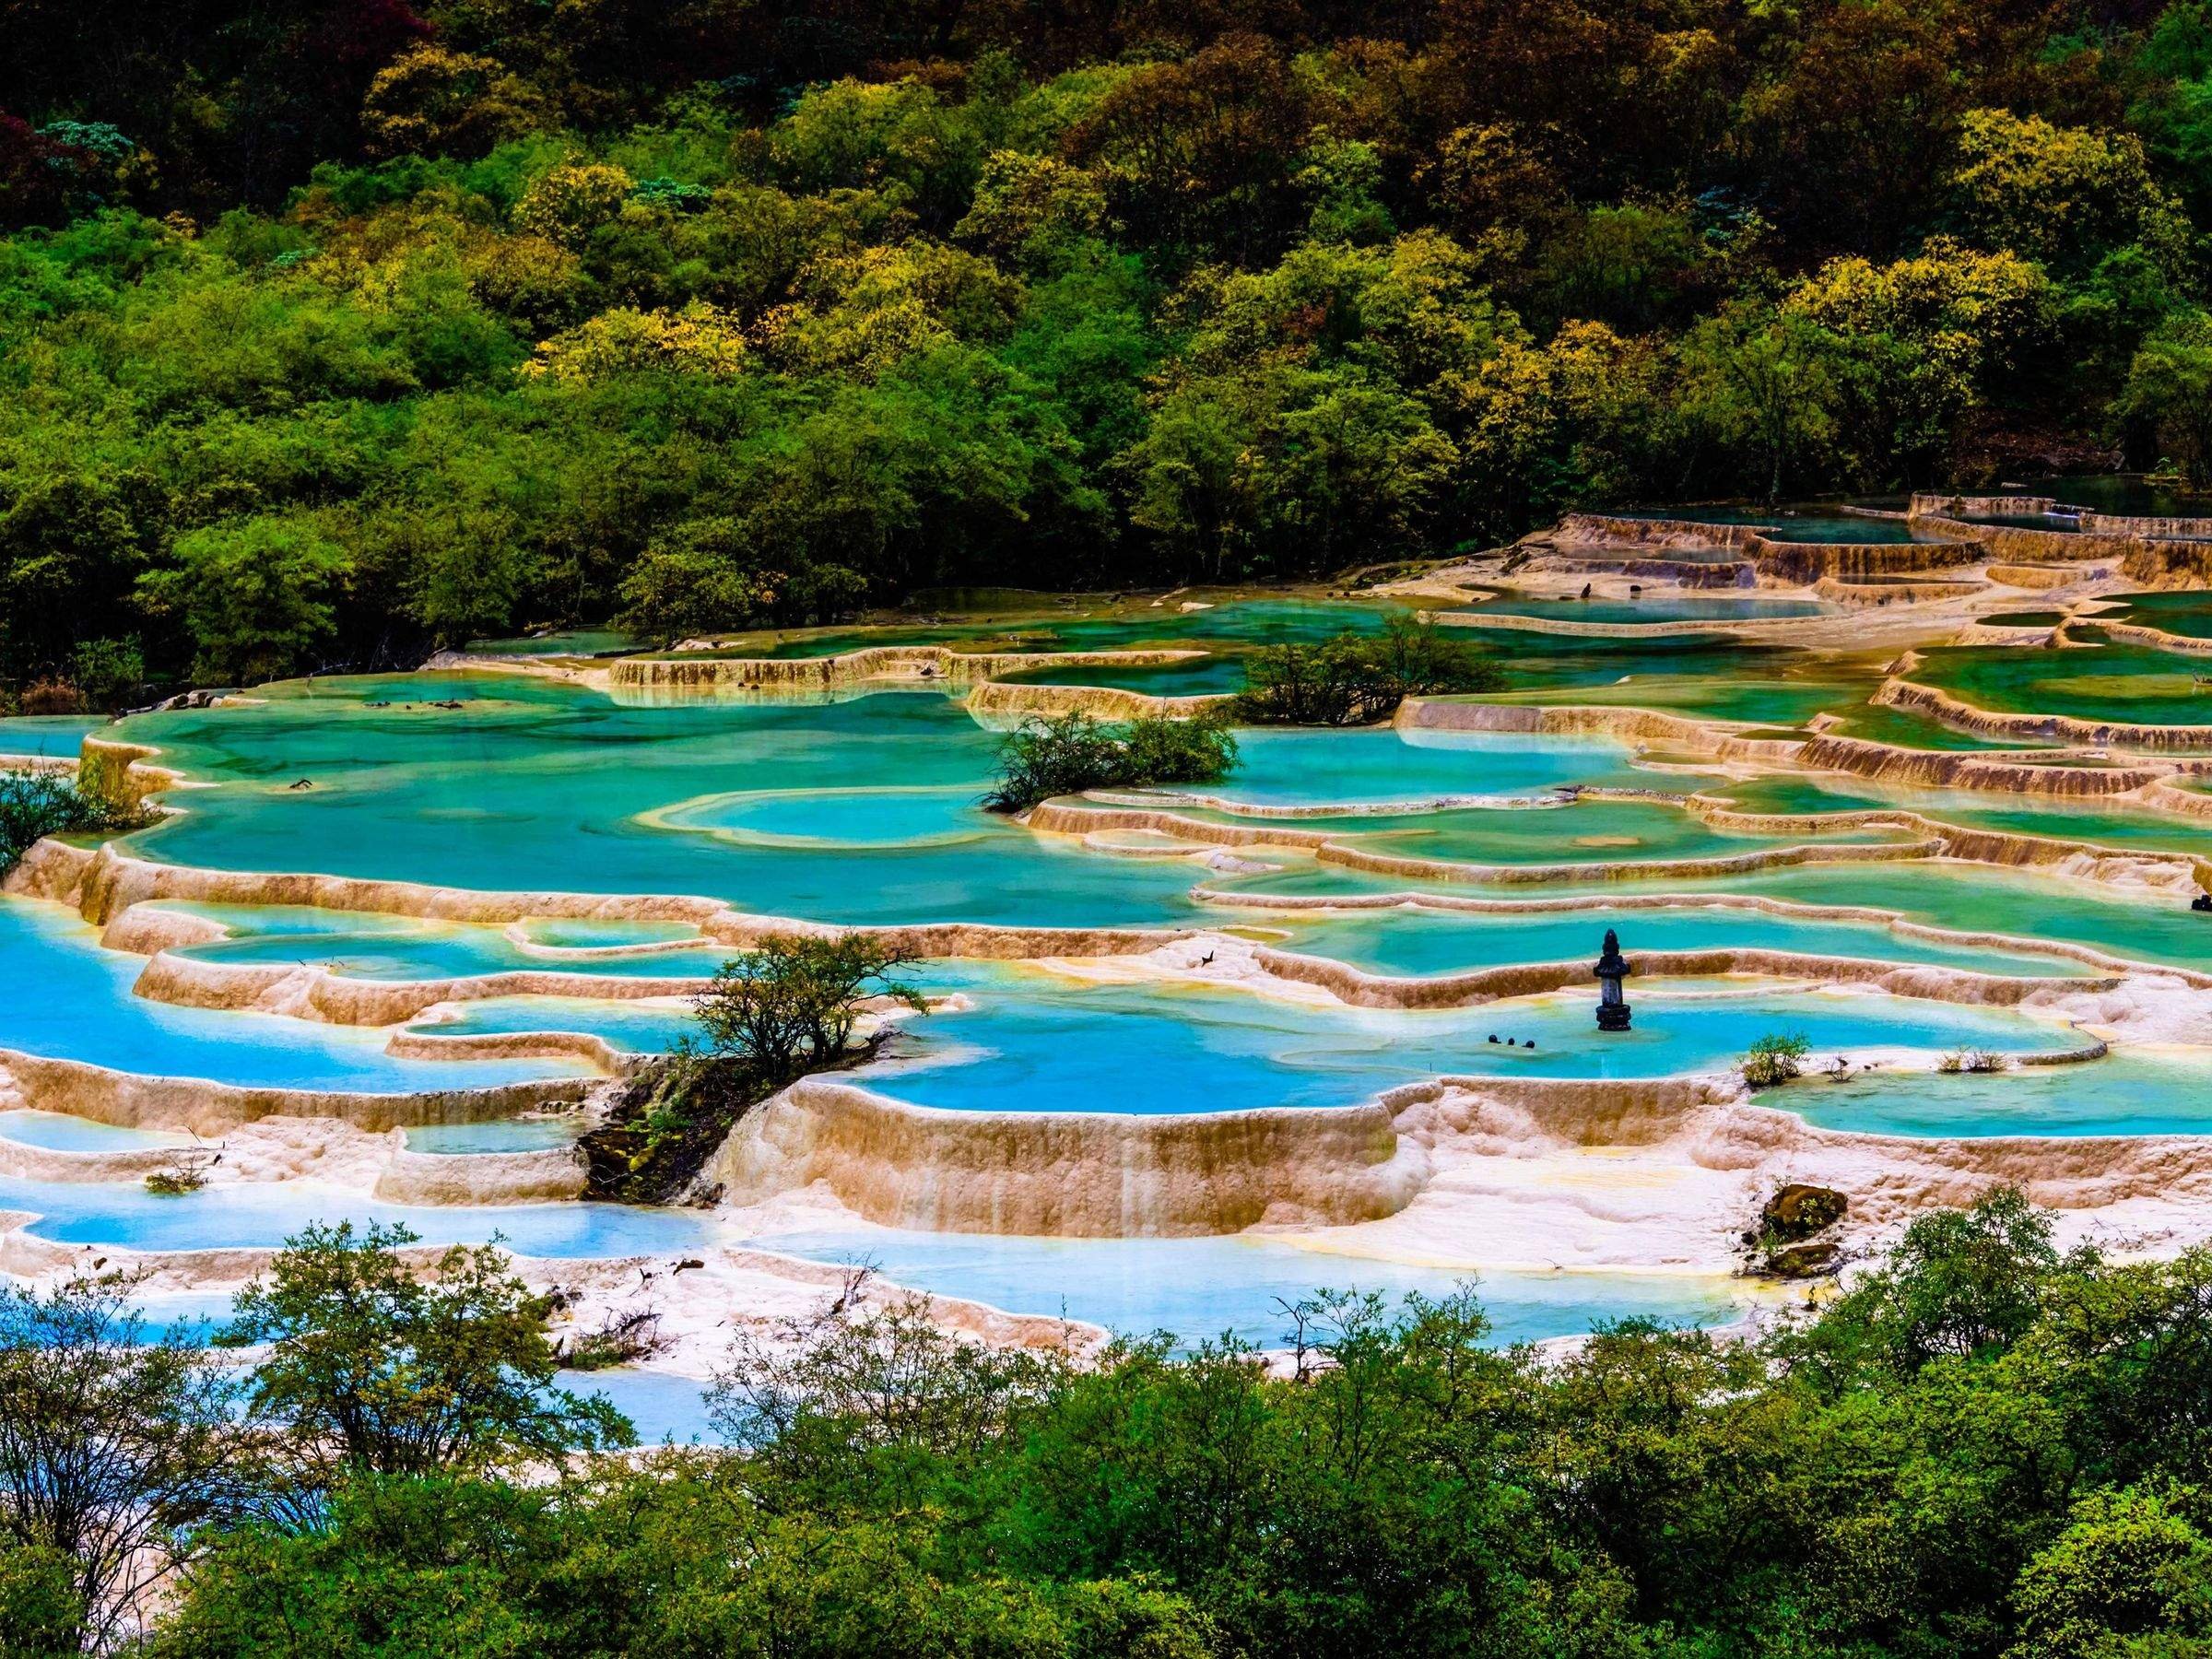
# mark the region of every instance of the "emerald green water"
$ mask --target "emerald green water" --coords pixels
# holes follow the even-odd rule
[[[2078,649],[2051,650],[1956,647],[1929,649],[1912,678],[1947,691],[1978,709],[2066,715],[2083,719],[2136,724],[2212,726],[2212,683],[2199,684],[2207,668],[2190,658],[2130,645],[2085,643]],[[2077,641],[2101,639],[2092,629],[2073,629]]]
[[[2212,638],[2212,594],[2197,591],[2144,593],[2114,596],[2125,602],[2122,608],[2096,613],[2120,621],[2158,629],[2170,633],[2194,638]]]

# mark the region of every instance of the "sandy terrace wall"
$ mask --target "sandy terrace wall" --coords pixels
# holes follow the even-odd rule
[[[1761,1188],[1779,1178],[1837,1183],[1851,1194],[1853,1224],[1888,1225],[1933,1206],[1963,1206],[1996,1184],[2018,1185],[2039,1206],[2091,1210],[2127,1201],[2212,1198],[2212,1139],[2204,1136],[1915,1138],[1816,1129],[1785,1109],[1759,1104],[1722,1079],[1684,1079],[1673,1085],[1632,1084],[1501,1088],[1490,1079],[1455,1078],[1408,1087],[1384,1098],[1402,1135],[1425,1140],[1435,1151],[1441,1182],[1473,1157],[1539,1158],[1555,1149],[1661,1147],[1691,1169],[1761,1174]]]
[[[2013,587],[2038,591],[2057,589],[2083,582],[2106,579],[2110,570],[2069,568],[2041,564],[1992,563],[1986,568],[1990,580]]]
[[[233,1086],[195,1079],[142,1077],[75,1062],[0,1050],[0,1065],[26,1106],[122,1126],[183,1131],[208,1136],[270,1116],[335,1118],[373,1132],[413,1125],[493,1121],[531,1107],[579,1101],[588,1086],[586,1079],[549,1079],[479,1088],[388,1094]]]
[[[2147,587],[2166,589],[2203,587],[2212,581],[2212,543],[2166,541],[2133,544],[2120,561],[2121,572],[2131,581]]]
[[[650,978],[529,970],[420,981],[366,980],[337,974],[317,964],[208,962],[165,952],[151,959],[134,986],[135,994],[175,1006],[236,1010],[250,1009],[344,1025],[385,1026],[403,1024],[439,1004],[519,995],[577,997],[611,1000],[688,996],[699,992],[704,981],[695,977]]]
[[[1188,1115],[970,1112],[912,1107],[849,1085],[806,1078],[745,1118],[711,1161],[701,1179],[723,1185],[728,1202],[746,1205],[819,1182],[852,1210],[882,1225],[956,1231],[1072,1237],[1198,1236],[1266,1224],[1341,1225],[1388,1216],[1410,1202],[1428,1177],[1422,1148],[1397,1136],[1379,1105]]]
[[[1914,492],[1911,497],[1906,517],[1927,516],[1970,518],[1987,516],[2026,517],[2048,513],[2061,505],[2050,497]]]
[[[152,758],[160,751],[155,747],[88,735],[83,740],[76,765],[79,779],[88,793],[132,805],[143,805],[148,796],[175,786],[184,780],[182,772],[156,764]]]
[[[1569,513],[1553,529],[1529,540],[1563,549],[1582,547],[1686,550],[1747,549],[1763,535],[1762,527],[1747,524],[1701,523],[1697,521],[1622,517],[1586,513]]]
[[[1992,560],[2009,564],[2078,563],[2104,559],[2115,560],[2132,580],[2148,582],[2202,576],[2212,570],[2212,544],[2151,536],[2134,533],[2069,532],[1975,523],[1947,516],[1915,514],[1914,525],[1977,544]]]
[[[2111,641],[2141,646],[2179,654],[2212,654],[2212,640],[2179,634],[2147,626],[2111,620],[2100,616],[2070,618],[2067,624],[2069,630],[2077,624],[2093,628]]]
[[[1825,735],[1807,739],[1798,753],[1797,763],[1807,770],[1838,772],[1873,780],[1925,786],[2081,798],[2126,794],[2166,774],[2161,768],[2078,767],[2026,762],[1967,751],[1920,750],[1846,736]],[[1918,703],[1900,700],[1896,706],[1919,709]]]
[[[1528,545],[1547,545],[1563,553],[1594,548],[1665,551],[1727,550],[1748,556],[1748,562],[1710,567],[1730,572],[1721,581],[1683,577],[1679,561],[1668,561],[1667,573],[1694,585],[1751,585],[1759,575],[1794,583],[1900,573],[1979,562],[1983,553],[1972,541],[1958,542],[1836,544],[1775,540],[1771,526],[1707,524],[1686,520],[1641,519],[1573,513]]]
[[[1821,598],[1847,606],[1871,608],[1893,605],[1936,604],[1978,596],[1988,592],[1987,583],[1978,581],[1949,581],[1857,582],[1824,576],[1813,584],[1813,592]]]
[[[611,688],[826,688],[883,679],[973,682],[1024,670],[1074,666],[1165,665],[1206,654],[1199,650],[1175,650],[1043,653],[959,653],[943,646],[877,646],[821,658],[621,658],[611,663],[608,672]]]
[[[1433,730],[1609,738],[1623,741],[1658,742],[1691,749],[1712,749],[1724,740],[1730,729],[1724,723],[1709,723],[1655,711],[1609,705],[1538,705],[1450,701],[1426,698],[1406,698],[1392,722],[1399,730]]]
[[[401,1204],[490,1206],[571,1200],[583,1194],[586,1171],[581,1153],[572,1146],[520,1152],[446,1155],[395,1151],[374,1184],[373,1197]]]
[[[1693,590],[1749,590],[1758,586],[1758,567],[1750,561],[1703,562],[1641,557],[1583,557],[1559,558],[1556,567],[1563,572],[1601,574],[1661,582]]]
[[[1078,712],[1101,720],[1123,721],[1144,717],[1187,718],[1234,700],[1231,693],[1183,696],[1155,696],[1130,688],[991,681],[979,682],[965,699],[965,707],[977,717],[1058,716]]]
[[[1971,1006],[2017,1006],[2034,998],[2110,990],[2121,983],[2117,978],[2011,976],[1947,968],[1752,947],[1717,947],[1700,951],[1631,952],[1629,956],[1634,973],[1645,979],[1698,978],[1739,975],[1867,986],[1896,995]],[[1375,975],[1335,960],[1261,947],[1253,958],[1276,977],[1324,989],[1345,1003],[1359,1006],[1415,1009],[1466,1007],[1503,998],[1543,994],[1594,983],[1589,962],[1584,961],[1512,965],[1424,978]]]
[[[148,1147],[102,1151],[71,1151],[34,1147],[0,1137],[0,1176],[40,1182],[136,1182],[174,1163],[174,1148]]]
[[[1831,579],[1846,582],[1884,576],[1903,575],[1979,563],[1985,555],[1980,546],[1962,542],[1926,542],[1846,544],[1762,540],[1755,548],[1761,575],[1804,585]]]
[[[1940,689],[1898,678],[1886,681],[1871,700],[1875,704],[1908,709],[1963,732],[2003,738],[2039,739],[2100,747],[2113,747],[2168,753],[2212,753],[2212,726],[2151,725],[2087,720],[2065,715],[1984,710],[1970,705]],[[2119,791],[2105,789],[2083,793],[2112,794]]]

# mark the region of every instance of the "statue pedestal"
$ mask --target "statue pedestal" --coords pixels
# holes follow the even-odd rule
[[[1596,1023],[1599,1030],[1608,1032],[1624,1032],[1630,1030],[1630,1005],[1625,1002],[1600,1003],[1596,1012]]]

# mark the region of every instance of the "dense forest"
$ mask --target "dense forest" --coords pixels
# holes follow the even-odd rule
[[[556,1388],[545,1312],[493,1250],[453,1250],[426,1284],[392,1253],[408,1235],[319,1229],[293,1242],[220,1340],[260,1344],[247,1368],[133,1321],[127,1281],[0,1292],[0,1460],[24,1500],[0,1503],[0,1653],[38,1659],[131,1641],[142,1613],[159,1608],[149,1652],[171,1659],[668,1655],[798,1659],[1314,1659],[1378,1654],[1496,1659],[2200,1659],[2212,1651],[2211,1254],[2127,1265],[2054,1249],[2048,1217],[2001,1191],[1966,1210],[1926,1213],[1853,1288],[1754,1343],[1630,1321],[1559,1359],[1497,1347],[1476,1290],[1400,1305],[1328,1294],[1285,1311],[1286,1355],[1272,1369],[1233,1342],[1177,1355],[1160,1341],[1125,1341],[1087,1366],[1049,1351],[999,1353],[947,1337],[896,1302],[733,1346],[709,1407],[734,1447],[590,1457],[631,1437],[604,1404]]]
[[[822,618],[940,584],[1101,585],[1294,577],[1491,544],[1571,504],[1869,490],[2083,465],[2212,464],[2212,347],[2204,229],[2212,223],[2212,11],[2111,0],[839,0],[799,7],[764,0],[3,0],[0,40],[0,682],[34,707],[116,703],[151,678],[231,682],[307,667],[396,662],[468,637],[618,613],[650,634]]]

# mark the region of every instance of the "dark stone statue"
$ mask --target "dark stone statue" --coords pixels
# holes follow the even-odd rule
[[[1619,1032],[1630,1030],[1630,1005],[1623,999],[1621,981],[1633,971],[1620,953],[1616,931],[1608,929],[1605,936],[1602,953],[1594,971],[1601,983],[1601,997],[1596,1012],[1597,1027],[1602,1031]]]

